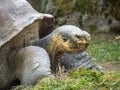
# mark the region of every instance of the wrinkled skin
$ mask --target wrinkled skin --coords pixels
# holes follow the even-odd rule
[[[43,48],[46,49],[46,50],[48,53],[50,57],[51,63],[51,67],[53,71],[55,71],[57,64],[58,60],[57,62],[57,58],[62,56],[65,52],[70,53],[79,53],[85,50],[86,50],[86,49],[90,42],[91,38],[90,34],[85,31],[84,31],[77,27],[72,25],[65,25],[63,26],[62,26],[53,31],[52,33],[43,38],[39,40],[35,40],[31,42],[31,45],[38,46]]]

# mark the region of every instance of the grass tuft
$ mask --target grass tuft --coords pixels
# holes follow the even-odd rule
[[[33,90],[120,90],[120,73],[112,73],[108,72],[104,75],[100,74],[99,72],[95,72],[90,70],[88,70],[84,68],[80,69],[77,69],[70,72],[69,73],[66,78],[61,79],[57,79],[45,78],[40,81],[39,82],[36,86],[35,85]]]

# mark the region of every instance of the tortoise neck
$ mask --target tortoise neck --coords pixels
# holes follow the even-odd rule
[[[52,38],[51,35],[49,35],[39,40],[34,40],[29,44],[31,45],[38,46],[44,48],[49,54],[50,50],[49,52],[49,46]]]
[[[62,46],[60,48],[60,42],[59,38],[60,40],[59,35],[55,34],[56,33],[52,33],[47,36],[39,40],[35,40],[30,44],[32,45],[41,47],[45,49],[48,53],[50,57],[51,63],[51,68],[54,72],[56,70],[54,70],[56,66],[55,63],[56,58],[60,57],[63,53],[64,52],[60,49]]]

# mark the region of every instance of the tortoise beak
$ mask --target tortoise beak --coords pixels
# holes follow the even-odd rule
[[[74,43],[73,47],[74,49],[85,50],[88,46],[90,44],[91,38],[90,34],[84,31],[83,32],[82,34],[77,34],[75,35],[73,41],[74,39]]]
[[[78,36],[78,35],[74,38],[77,38],[75,40],[76,44],[83,45],[87,45],[88,46],[89,45],[91,40],[91,36]]]

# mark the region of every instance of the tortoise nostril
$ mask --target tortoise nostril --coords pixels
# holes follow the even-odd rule
[[[83,38],[78,38],[82,41],[85,41],[85,39]]]
[[[91,36],[85,36],[76,34],[75,36],[76,40],[81,42],[84,43],[88,43],[89,44],[91,40]]]

